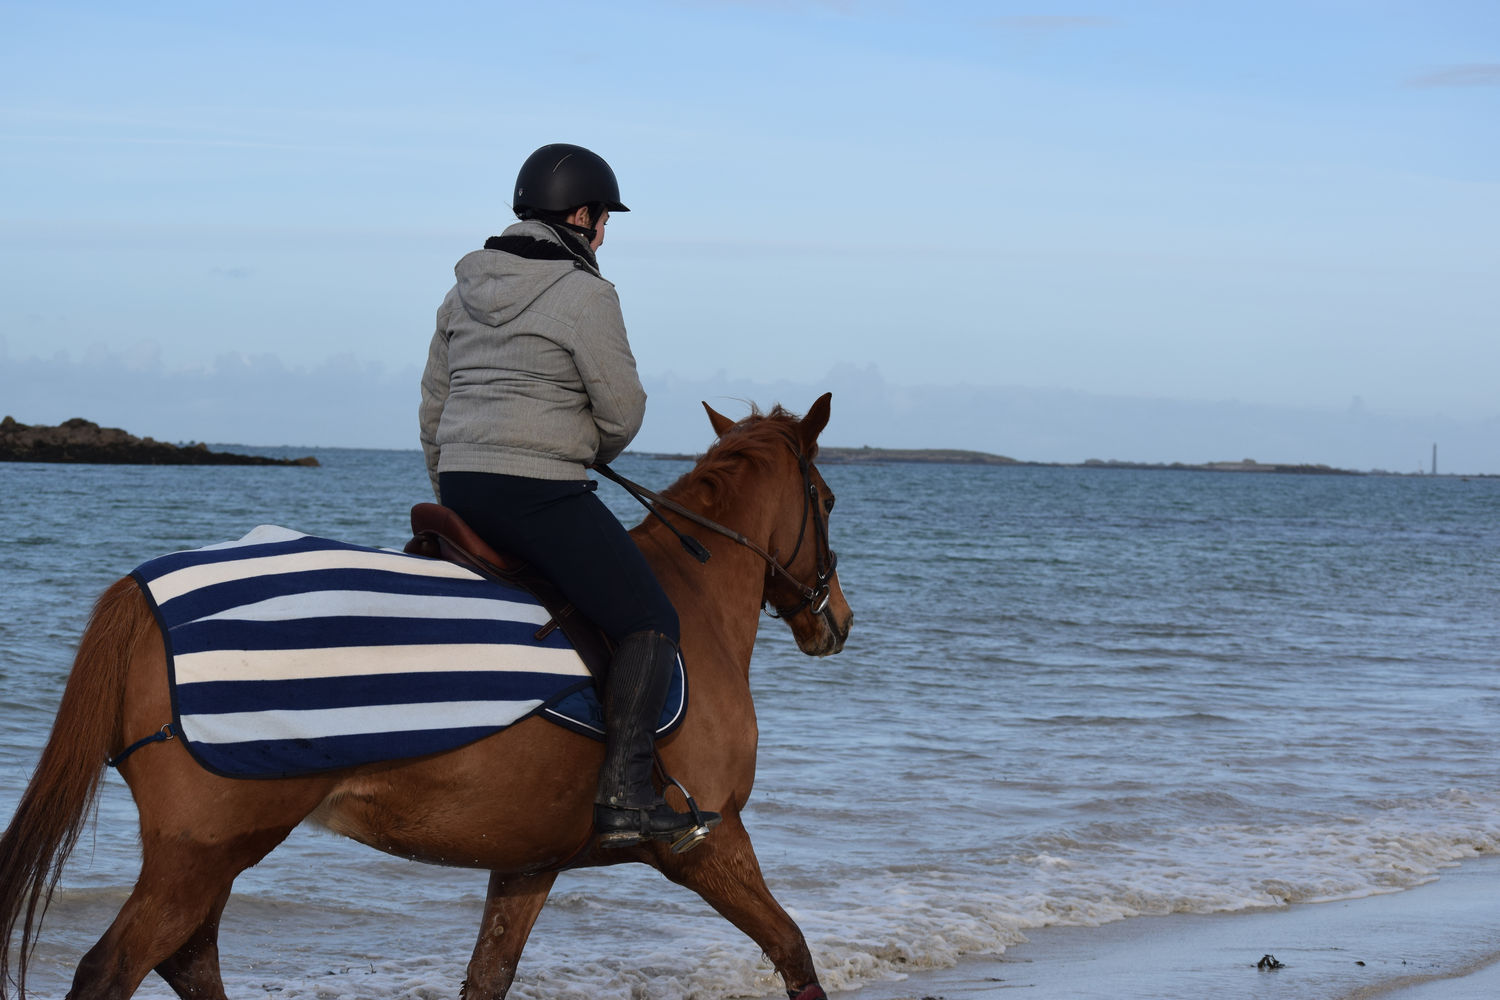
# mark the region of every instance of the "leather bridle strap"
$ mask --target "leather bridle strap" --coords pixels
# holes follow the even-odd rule
[[[666,520],[654,507],[660,507],[704,528],[721,535],[748,549],[765,561],[772,573],[779,573],[801,592],[803,602],[786,614],[791,614],[808,605],[816,605],[814,611],[820,613],[826,606],[830,591],[828,581],[832,575],[832,565],[825,572],[820,551],[818,589],[809,587],[799,582],[775,556],[742,534],[691,510],[622,476],[605,463],[596,463],[592,469],[623,488],[661,520]],[[804,493],[804,516],[801,531],[805,531],[808,496],[813,487],[807,462],[801,454],[797,454],[807,489]],[[707,551],[694,540],[684,536],[667,522],[683,542],[684,546],[702,561],[706,561]],[[826,527],[815,511],[816,529],[826,549]],[[830,563],[837,563],[830,550]],[[801,535],[799,531],[798,550],[801,543]],[[789,562],[797,556],[795,550]]]
[[[797,583],[802,592],[802,599],[792,608],[771,607],[767,614],[777,618],[786,618],[810,606],[814,614],[824,613],[831,595],[830,581],[837,567],[837,554],[832,550],[829,541],[826,521],[816,486],[813,482],[809,462],[803,453],[794,448],[804,482],[803,508],[798,537],[787,563],[795,562],[805,537],[809,511],[811,511],[817,548],[817,585],[814,589]]]

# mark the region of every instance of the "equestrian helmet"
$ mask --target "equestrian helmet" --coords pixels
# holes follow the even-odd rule
[[[557,143],[540,147],[525,160],[518,173],[512,207],[518,216],[528,210],[550,212],[567,212],[584,205],[599,204],[607,211],[625,212],[630,210],[621,203],[616,177],[608,163],[596,153],[577,145]]]

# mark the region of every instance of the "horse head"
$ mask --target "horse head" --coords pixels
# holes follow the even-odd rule
[[[752,464],[776,471],[779,488],[761,493],[770,507],[765,548],[770,553],[761,602],[773,615],[786,621],[800,649],[809,655],[826,656],[841,651],[852,626],[853,613],[843,593],[836,572],[837,557],[831,546],[828,525],[836,498],[814,464],[820,435],[830,418],[831,393],[824,393],[800,419],[778,405],[768,414],[753,413],[736,422],[703,403],[719,441],[715,448],[747,456]]]

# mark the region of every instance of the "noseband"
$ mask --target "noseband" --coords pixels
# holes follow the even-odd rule
[[[768,598],[763,598],[762,606],[773,618],[787,618],[809,607],[814,614],[825,614],[831,597],[831,582],[836,570],[837,556],[830,546],[826,518],[818,488],[812,477],[812,465],[803,452],[788,440],[788,446],[796,456],[803,481],[803,510],[797,541],[789,558],[783,563],[776,553],[769,552],[742,534],[691,510],[622,476],[602,462],[592,467],[595,471],[621,486],[679,537],[685,548],[701,562],[707,562],[709,552],[689,536],[685,536],[663,516],[658,508],[672,512],[700,526],[730,539],[753,552],[766,562],[768,577],[782,575],[800,594],[800,602],[785,608],[772,605]],[[799,582],[788,567],[796,561],[806,536],[810,511],[817,548],[816,584],[812,586]]]

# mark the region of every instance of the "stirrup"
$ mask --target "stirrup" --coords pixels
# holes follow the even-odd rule
[[[701,844],[721,818],[717,813],[696,810],[691,814],[678,813],[663,801],[644,808],[596,805],[595,824],[601,847],[610,849],[634,846],[653,840],[668,843],[673,853],[684,853]],[[608,816],[612,822],[601,822]]]
[[[681,792],[688,806],[689,813],[679,813],[661,798],[647,807],[614,806],[595,803],[595,827],[598,832],[600,846],[604,848],[622,848],[656,840],[669,843],[673,854],[682,854],[700,845],[723,818],[717,813],[699,809],[694,799],[676,779],[666,776],[668,781]],[[606,830],[600,821],[603,815],[612,815],[616,823],[627,816],[635,821],[633,826],[622,825]],[[670,825],[663,829],[652,830],[653,820]]]
[[[695,813],[694,818],[696,825],[687,833],[670,845],[670,850],[675,854],[683,854],[695,848],[706,840],[713,826],[720,822],[716,814],[712,814],[715,818],[710,822],[705,822],[701,816]]]
[[[682,784],[665,771],[663,766],[662,773],[666,780],[676,787],[685,800],[694,823],[694,827],[671,845],[671,849],[674,854],[685,853],[700,845],[708,836],[714,826],[718,825],[722,818],[718,813],[701,811],[693,798]]]

